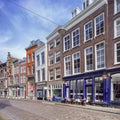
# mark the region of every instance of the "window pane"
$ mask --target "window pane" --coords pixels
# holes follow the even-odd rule
[[[74,31],[73,34],[73,47],[78,46],[80,43],[80,33],[79,29],[78,29]]]
[[[80,73],[80,53],[75,53],[74,55],[73,53],[74,65],[74,73]]]
[[[86,70],[92,70],[93,68],[93,52],[92,47],[88,48],[86,50]]]
[[[87,41],[91,39],[92,37],[92,22],[91,21],[85,25],[85,40]]]
[[[96,17],[96,35],[98,35],[104,32],[104,16],[103,15],[105,14],[100,14],[100,15]]]
[[[117,12],[120,12],[120,0],[116,0]]]
[[[120,43],[118,43],[116,48],[117,48],[116,52],[118,53],[116,53],[117,57],[117,62],[120,62]]]
[[[66,56],[65,59],[65,75],[70,75],[71,73],[71,60],[70,56]]]
[[[104,48],[104,43],[101,43],[96,46],[97,60],[97,68],[103,68],[105,66],[105,62],[104,51],[105,53]]]
[[[42,61],[41,60],[42,64],[45,64],[45,52],[42,52],[41,55],[41,59]]]
[[[60,60],[60,51],[57,51],[56,54],[56,62],[59,62]]]
[[[65,51],[70,49],[70,36],[68,34],[65,38],[64,36],[64,49]]]
[[[60,77],[60,68],[56,68],[56,79],[59,79]]]
[[[40,64],[40,59],[38,54],[37,56],[37,66],[41,65]]]

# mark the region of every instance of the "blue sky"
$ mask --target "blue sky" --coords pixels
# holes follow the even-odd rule
[[[39,39],[42,41],[46,42],[46,38],[54,29],[57,25],[54,24],[40,17],[41,16],[47,17],[56,23],[60,25],[64,25],[67,21],[71,19],[71,11],[76,7],[80,7],[81,9],[81,4],[82,0],[0,0],[0,61],[5,62],[7,57],[7,53],[10,52],[11,52],[12,56],[19,58],[21,58],[25,57],[25,49],[29,44],[31,40],[34,40]],[[38,16],[29,12],[22,8],[15,5],[14,3],[16,3],[30,10],[36,12],[34,13],[41,15],[39,16]]]

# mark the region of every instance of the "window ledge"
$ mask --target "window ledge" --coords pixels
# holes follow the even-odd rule
[[[80,46],[80,44],[79,44],[75,46],[72,46],[72,49]]]
[[[60,78],[54,80],[56,80],[56,81],[60,80]]]
[[[84,40],[84,43],[86,43],[93,40],[93,38],[86,40]]]
[[[67,75],[64,75],[64,77],[67,77],[73,75],[71,74]]]
[[[65,50],[62,52],[66,52],[72,49],[67,49],[69,50]]]
[[[119,36],[114,36],[114,39],[118,39],[116,38],[120,37],[120,34]]]
[[[101,70],[107,68],[105,67],[101,68],[97,68],[94,70]]]
[[[77,75],[82,73],[80,72],[78,73],[73,73],[73,75]]]
[[[113,15],[118,15],[116,14],[120,13],[120,11],[115,11]]]
[[[120,64],[120,62],[115,62],[114,65],[116,65]]]
[[[102,35],[105,35],[105,32],[102,33],[98,35],[95,35],[94,38],[96,38]]]
[[[85,70],[85,73],[92,72],[95,70]]]

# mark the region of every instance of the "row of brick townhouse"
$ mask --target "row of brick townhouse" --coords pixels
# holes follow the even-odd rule
[[[88,101],[95,102],[109,103],[114,102],[120,102],[120,0],[84,0],[83,3],[83,10],[79,12],[78,8],[72,11],[73,18],[64,25],[63,28],[59,29],[59,33],[61,34],[62,38],[63,52],[62,61],[62,65],[64,66],[61,70],[63,75],[63,79],[65,83],[63,87],[63,97],[82,97],[87,99]]]
[[[55,97],[60,100],[60,98],[76,98],[81,97],[86,99],[87,101],[95,103],[95,102],[108,104],[113,103],[120,103],[120,0],[82,0],[82,11],[77,7],[72,10],[72,18],[66,23],[62,26],[57,26],[46,38],[48,43],[45,43],[39,40],[40,39],[31,41],[29,46],[26,49],[26,59],[21,60],[11,57],[10,53],[8,53],[7,61],[4,65],[0,64],[0,66],[6,66],[5,73],[7,73],[7,78],[4,75],[4,84],[7,79],[7,88],[7,89],[0,86],[0,91],[2,90],[1,94],[7,95],[9,97],[17,97],[29,99],[46,99],[50,100]],[[1,76],[0,79],[1,82]]]
[[[1,70],[2,73],[3,71],[4,77],[3,80],[4,78],[3,84],[4,82],[4,95],[3,95],[4,97],[13,98],[25,98],[25,94],[26,78],[26,73],[25,75],[26,71],[25,72],[26,68],[26,62],[25,58],[22,60],[15,58],[11,56],[10,52],[8,52],[7,61],[4,63],[0,64],[1,68],[5,70],[4,71]],[[0,80],[2,77],[1,75],[3,74],[0,74]],[[4,68],[3,66],[4,64]]]
[[[0,66],[0,96],[2,97],[6,97],[7,95],[7,81],[6,68],[6,63],[2,63],[1,61]]]

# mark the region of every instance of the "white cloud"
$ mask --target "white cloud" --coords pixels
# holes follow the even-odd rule
[[[46,3],[47,2],[40,0],[42,1],[35,0],[37,1],[31,0],[27,1],[21,1],[21,3],[20,4],[26,8],[32,11],[33,11],[37,14],[39,15],[37,15],[33,14],[27,11],[26,11],[32,19],[36,19],[36,21],[41,22],[40,25],[42,22],[42,26],[43,24],[46,28],[47,25],[52,25],[54,24],[49,21],[49,20],[43,18],[47,18],[56,23],[59,24],[63,23],[64,21],[64,20],[68,19],[66,20],[70,19],[69,7],[67,7],[62,4],[59,3],[61,2],[51,3],[52,4]]]
[[[63,24],[71,18],[70,13],[71,9],[70,7],[72,6],[71,1],[67,7],[65,3],[64,5],[64,0],[62,4],[61,1],[53,3],[46,3],[50,0],[24,0],[17,2],[16,3],[21,5],[26,8],[33,11],[37,14],[39,14],[40,15],[36,15],[29,12],[24,9],[14,5],[7,7],[10,9],[5,9],[5,8],[1,10],[7,17],[10,23],[10,29],[9,27],[10,32],[4,31],[4,35],[3,33],[1,34],[0,32],[0,44],[3,44],[5,45],[0,47],[1,58],[0,59],[5,60],[7,57],[7,52],[11,52],[11,53],[14,57],[21,58],[25,56],[25,48],[29,46],[31,40],[34,40],[39,39],[45,42],[46,42],[46,38],[54,29],[57,25],[54,24],[47,20],[41,18],[40,16],[42,16],[48,18],[56,23],[61,24]],[[0,2],[0,7],[1,9],[4,5],[4,4]],[[9,41],[10,43],[11,41],[10,45],[7,45],[3,43],[5,43]]]
[[[25,58],[25,49],[21,48],[23,47],[19,45],[17,46],[13,46],[15,47],[11,46],[7,45],[9,46],[4,47],[6,46],[1,47],[3,46],[0,47],[1,59],[1,60],[5,62],[6,61],[8,52],[10,52],[12,56],[17,58],[22,59],[24,56]]]
[[[0,31],[0,44],[5,43],[11,40],[12,36],[12,33],[9,31]]]

